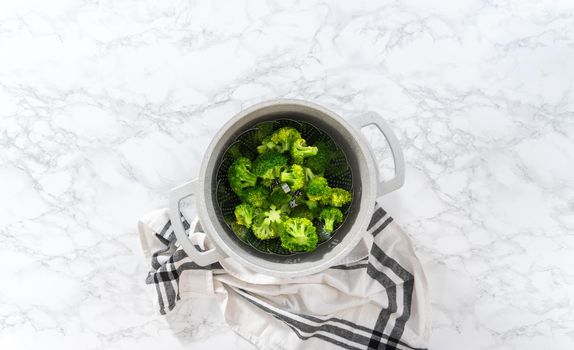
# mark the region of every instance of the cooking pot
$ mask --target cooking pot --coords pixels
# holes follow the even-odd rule
[[[376,198],[400,188],[404,182],[405,171],[403,154],[399,142],[390,128],[376,112],[370,112],[347,121],[328,109],[308,101],[284,99],[265,102],[253,106],[237,114],[215,135],[206,152],[202,162],[199,177],[172,190],[170,196],[170,218],[178,242],[191,259],[199,265],[204,266],[229,258],[253,270],[266,274],[281,277],[291,277],[312,274],[326,269],[335,264],[349,253],[359,242],[367,230],[374,208]],[[310,124],[328,134],[344,153],[352,173],[353,184],[352,188],[353,198],[345,220],[331,239],[317,247],[315,251],[282,256],[259,251],[239,239],[228,226],[217,202],[217,177],[219,166],[228,147],[245,131],[264,121],[271,121],[285,118]],[[390,147],[394,162],[394,177],[386,182],[380,179],[372,150],[361,131],[365,126],[374,125],[384,136]],[[195,196],[199,221],[210,243],[210,250],[199,251],[186,235],[179,209],[179,201],[190,196]]]

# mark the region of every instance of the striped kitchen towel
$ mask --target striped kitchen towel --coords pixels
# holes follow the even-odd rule
[[[154,211],[140,220],[139,231],[147,262],[151,263],[151,269],[145,282],[153,287],[156,293],[154,301],[161,315],[167,313],[184,299],[202,296],[215,297],[229,326],[260,349],[426,349],[430,334],[430,307],[427,283],[421,266],[414,252],[409,238],[385,211],[377,205],[364,240],[339,264],[317,274],[294,278],[277,278],[251,271],[237,264],[230,258],[206,267],[195,264],[178,244],[170,224],[167,209]],[[191,241],[202,250],[208,243],[196,218],[192,223],[183,222]]]

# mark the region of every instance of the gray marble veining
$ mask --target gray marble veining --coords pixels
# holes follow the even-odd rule
[[[195,176],[204,151],[216,130],[240,109],[263,100],[281,97],[308,99],[324,105],[345,117],[374,109],[385,116],[401,139],[408,165],[405,188],[382,199],[382,204],[411,235],[432,287],[434,330],[430,349],[573,349],[574,343],[574,6],[570,1],[382,1],[276,1],[61,1],[13,1],[0,3],[0,262],[4,275],[0,288],[0,349],[64,349],[253,348],[228,330],[214,303],[207,300],[190,301],[168,317],[155,316],[144,281],[146,270],[135,229],[138,217],[155,208],[165,206],[169,189]]]

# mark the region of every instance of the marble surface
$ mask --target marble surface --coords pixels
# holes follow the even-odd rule
[[[358,1],[73,1],[7,1],[0,3],[0,264],[4,273],[0,289],[0,349],[172,349],[253,348],[227,329],[214,303],[207,299],[188,302],[167,318],[155,315],[144,280],[146,272],[135,227],[138,218],[151,209],[166,206],[168,189],[194,177],[213,134],[234,114],[253,103],[279,97],[303,98],[323,104],[347,118],[369,110],[381,112],[399,136],[408,162],[405,188],[382,199],[382,204],[411,235],[431,285],[434,327],[429,349],[574,349],[574,4],[570,1]]]

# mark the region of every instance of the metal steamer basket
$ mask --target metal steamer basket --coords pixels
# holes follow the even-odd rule
[[[404,181],[404,160],[401,148],[394,133],[377,113],[369,112],[348,122],[325,108],[309,102],[298,100],[275,100],[254,105],[236,115],[215,135],[204,156],[199,177],[172,190],[170,197],[170,218],[179,243],[193,261],[203,266],[228,258],[253,270],[270,275],[281,277],[301,276],[315,273],[328,268],[346,256],[359,242],[366,231],[373,211],[376,198],[400,188]],[[224,204],[226,191],[222,191],[221,184],[227,149],[243,135],[265,120],[280,123],[291,123],[307,126],[327,135],[341,149],[346,164],[340,164],[346,169],[338,178],[328,179],[353,192],[353,199],[347,210],[345,219],[332,238],[319,245],[315,251],[295,254],[269,254],[239,239],[226,222],[230,206]],[[373,154],[360,130],[369,125],[374,125],[384,136],[389,145],[393,156],[395,173],[392,179],[384,182],[380,180]],[[189,196],[195,196],[200,224],[212,246],[208,251],[199,251],[185,233],[179,209],[179,201]],[[316,134],[313,130],[307,130],[311,142]]]

